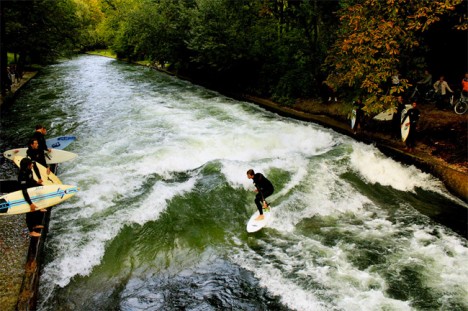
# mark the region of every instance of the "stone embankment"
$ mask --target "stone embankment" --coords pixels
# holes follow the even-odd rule
[[[0,217],[0,261],[2,264],[0,268],[0,284],[2,284],[2,290],[0,294],[0,310],[6,311],[21,310],[35,310],[37,298],[37,289],[39,278],[39,273],[42,251],[46,237],[50,214],[50,210],[43,216],[43,224],[45,228],[40,230],[42,234],[40,238],[30,238],[27,229],[24,215],[18,215],[4,216]],[[11,91],[5,96],[0,96],[0,109],[4,109],[8,105],[14,102],[19,90],[31,80],[38,72],[25,72],[22,79],[18,83],[14,83],[11,87]],[[0,193],[13,191],[17,189],[11,189],[12,182],[9,180],[0,182]],[[3,118],[7,117],[2,110],[1,117]]]

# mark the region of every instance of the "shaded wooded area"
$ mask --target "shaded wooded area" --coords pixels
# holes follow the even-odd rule
[[[417,1],[397,0],[292,0],[49,0],[15,1],[1,1],[2,26],[1,49],[2,92],[8,89],[7,52],[13,53],[15,59],[11,62],[19,70],[31,64],[45,64],[67,55],[97,49],[110,48],[119,58],[134,61],[143,60],[216,88],[245,93],[267,98],[287,105],[292,104],[299,98],[312,98],[320,96],[326,85],[352,100],[358,97],[364,97],[367,111],[378,111],[393,104],[395,93],[403,91],[419,77],[425,67],[431,69],[434,79],[440,74],[445,74],[449,80],[459,81],[467,68],[467,0],[421,0]],[[395,87],[388,84],[394,72],[400,75],[401,84]]]

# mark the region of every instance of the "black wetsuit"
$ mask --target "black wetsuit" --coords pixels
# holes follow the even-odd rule
[[[30,147],[28,147],[27,154],[28,157],[34,162],[40,163],[42,165],[47,168],[48,166],[47,161],[46,163],[45,155],[43,151],[39,149],[33,149]],[[38,177],[41,178],[40,174],[39,173]],[[36,173],[37,175],[37,170]]]
[[[420,115],[420,113],[419,109],[415,108],[410,108],[412,109],[409,109],[406,115],[409,116],[410,122],[410,130],[408,136],[406,140],[406,146],[411,149],[415,147],[416,137],[417,127],[417,123],[419,119]]]
[[[33,187],[40,186],[33,178],[32,170],[26,169],[28,170],[19,170],[18,181],[24,197],[28,204],[32,204],[30,197],[26,189]],[[26,213],[26,221],[28,228],[29,232],[33,232],[33,227],[41,223],[43,215],[39,210],[34,212],[30,212]]]
[[[396,113],[393,114],[392,123],[392,136],[399,140],[401,139],[401,125],[402,113],[405,108],[405,104],[401,102],[397,102],[397,108]]]
[[[260,173],[256,173],[253,178],[253,182],[258,191],[258,192],[255,198],[255,203],[259,211],[260,215],[263,215],[263,209],[262,202],[269,196],[274,192],[274,188],[272,184],[265,176]]]
[[[38,150],[43,150],[41,151],[46,152],[48,149],[46,142],[46,140],[43,134],[37,131],[35,131],[32,138],[37,139],[39,145]]]

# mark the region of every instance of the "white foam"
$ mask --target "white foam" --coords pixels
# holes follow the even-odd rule
[[[92,205],[85,208],[79,213],[75,213],[74,224],[70,221],[68,212],[65,216],[68,220],[70,227],[62,229],[66,232],[61,233],[61,241],[54,260],[45,267],[45,278],[62,287],[66,286],[75,275],[87,276],[94,267],[100,263],[104,255],[106,243],[114,238],[125,225],[137,224],[142,225],[149,221],[156,220],[167,207],[167,203],[172,197],[191,191],[197,179],[193,178],[184,183],[176,184],[167,184],[163,182],[156,183],[148,197],[144,201],[122,206],[116,205],[109,201],[105,207],[108,212],[104,215],[100,214],[102,207],[96,208]],[[85,222],[83,220],[92,218]],[[80,225],[75,223],[85,223]],[[94,227],[90,231],[89,227]]]
[[[464,285],[468,275],[466,266],[467,248],[462,240],[442,229],[434,236],[434,227],[409,226],[390,220],[386,212],[359,191],[344,175],[352,171],[370,185],[379,184],[401,191],[412,192],[419,188],[449,196],[440,181],[412,167],[408,167],[385,157],[374,147],[358,143],[315,125],[281,118],[254,106],[236,102],[194,87],[184,89],[147,84],[143,90],[129,80],[122,84],[118,74],[107,83],[110,93],[91,85],[78,95],[70,96],[81,123],[76,130],[79,137],[69,150],[79,154],[79,158],[63,165],[60,176],[63,181],[81,187],[78,195],[56,208],[51,223],[52,234],[49,243],[55,258],[45,266],[42,277],[47,286],[65,287],[77,276],[88,276],[101,262],[109,242],[115,239],[124,226],[141,225],[158,219],[173,198],[191,192],[203,176],[200,168],[211,163],[220,163],[221,172],[231,187],[241,191],[253,189],[252,181],[247,179],[246,170],[252,168],[268,177],[270,172],[280,172],[288,179],[279,181],[271,200],[276,218],[266,235],[254,242],[242,232],[232,237],[233,244],[226,256],[255,274],[260,283],[290,308],[296,310],[328,310],[332,309],[355,310],[408,310],[410,301],[398,301],[387,296],[387,284],[377,264],[364,269],[356,267],[350,257],[361,250],[359,242],[375,242],[392,250],[388,257],[388,269],[398,269],[414,264],[425,264],[424,283],[443,297],[446,289],[467,305]],[[315,234],[313,230],[304,236],[297,224],[314,225],[315,218],[325,221],[332,219],[333,225],[316,228],[325,235]],[[70,79],[69,83],[86,84],[91,71]],[[328,233],[347,236],[326,242]],[[261,246],[260,252],[247,245]],[[253,194],[245,192],[249,199],[253,200]],[[338,141],[344,145],[334,148]],[[246,209],[255,208],[252,202]]]
[[[413,192],[416,187],[423,189],[439,192],[443,189],[442,183],[430,175],[422,172],[413,166],[406,166],[386,157],[373,147],[359,143],[353,143],[353,151],[351,155],[351,164],[358,173],[370,183],[374,184],[378,183],[384,186],[389,186],[397,190]]]

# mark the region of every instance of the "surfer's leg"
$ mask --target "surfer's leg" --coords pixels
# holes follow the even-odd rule
[[[266,198],[270,196],[274,191],[274,189],[269,189],[263,192],[263,208],[265,209],[269,208],[269,204],[266,200]]]
[[[259,193],[257,193],[255,200],[255,204],[256,204],[260,215],[256,218],[256,220],[260,220],[264,219],[262,204],[263,200],[262,195]]]
[[[260,215],[263,215],[262,200],[263,202],[262,197],[260,193],[257,193],[257,194],[255,198],[255,203],[258,209]]]

